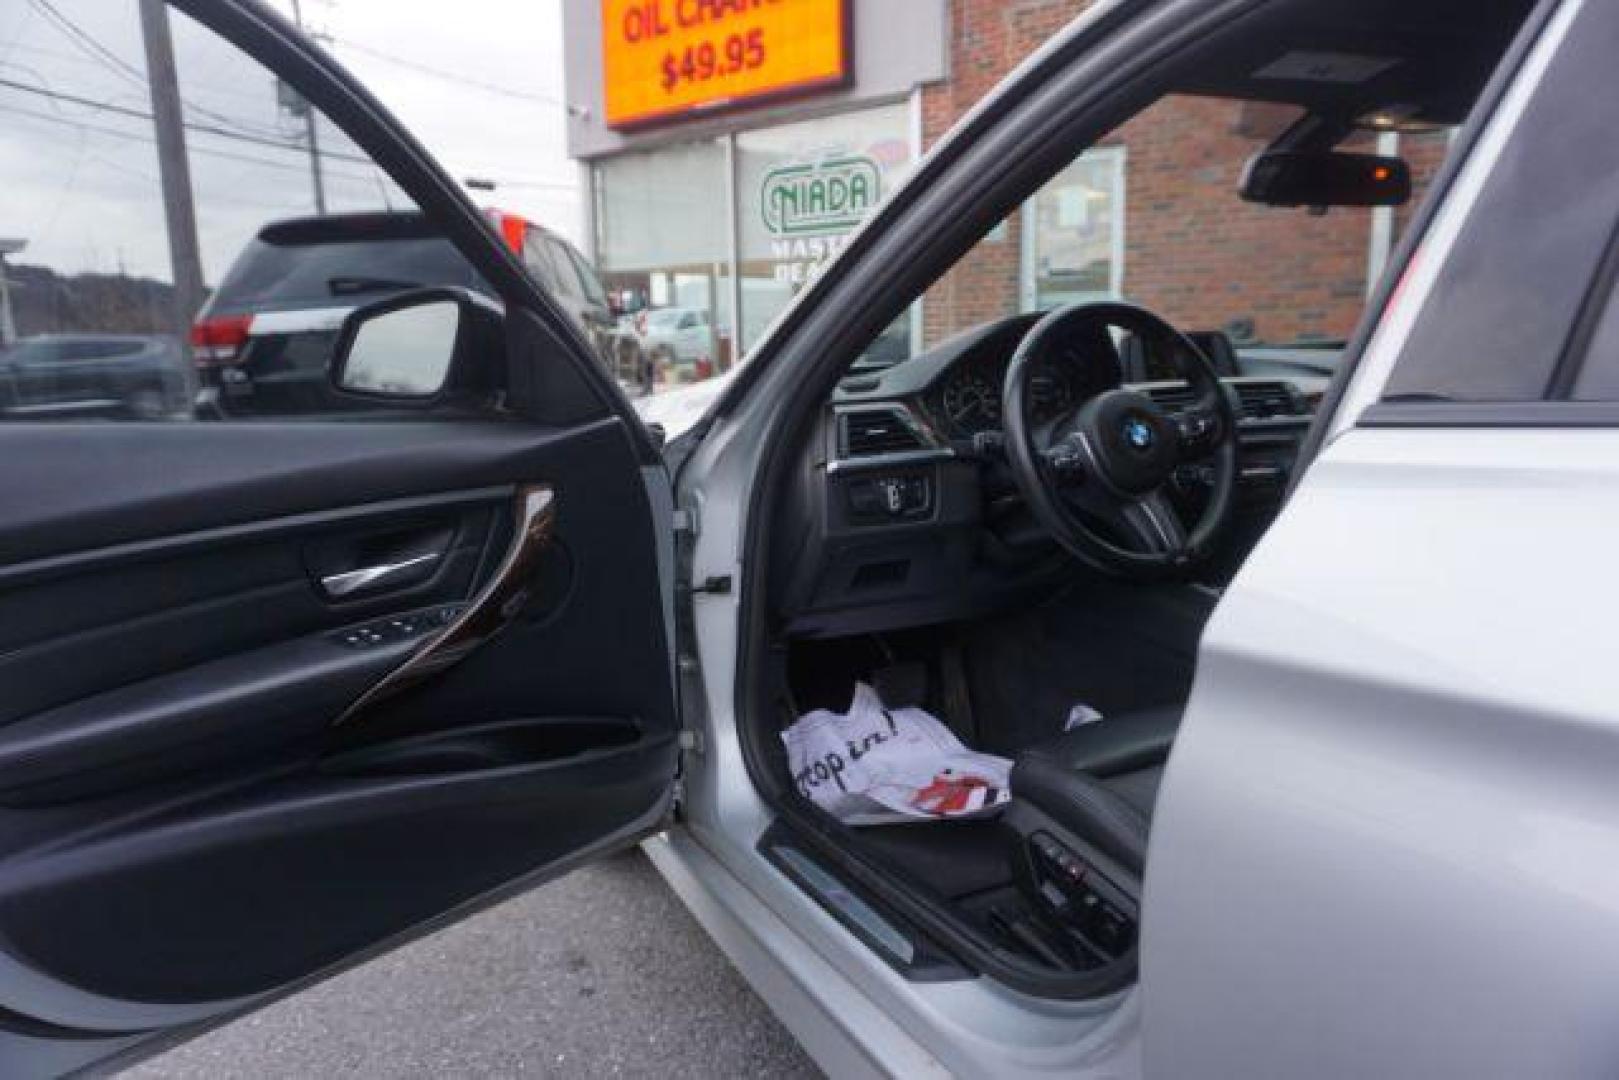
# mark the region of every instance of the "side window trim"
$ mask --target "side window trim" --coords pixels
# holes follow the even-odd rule
[[[1570,74],[1578,71],[1568,51],[1579,38],[1569,32],[1589,5],[1582,0],[1566,0],[1551,13],[1513,82],[1460,171],[1457,182],[1437,211],[1432,229],[1422,237],[1403,280],[1385,312],[1335,414],[1328,439],[1357,424],[1376,426],[1413,423],[1418,416],[1428,424],[1453,411],[1457,426],[1474,426],[1512,411],[1556,401],[1559,383],[1571,383],[1576,373],[1562,370],[1570,363],[1569,348],[1579,344],[1577,330],[1608,246],[1586,247],[1579,279],[1571,286],[1579,299],[1546,330],[1544,350],[1521,394],[1514,395],[1501,381],[1501,364],[1492,369],[1503,395],[1471,398],[1446,393],[1442,377],[1425,393],[1421,376],[1410,380],[1412,364],[1435,355],[1434,331],[1478,311],[1482,305],[1477,295],[1464,295],[1445,304],[1444,285],[1458,281],[1456,263],[1470,239],[1475,263],[1480,243],[1470,232],[1488,226],[1481,224],[1491,207],[1492,183],[1517,184],[1510,166],[1516,146],[1536,108],[1552,105],[1569,90]],[[1554,414],[1538,407],[1525,412],[1545,424]],[[1585,409],[1580,422],[1589,423],[1592,413]],[[1401,371],[1409,377],[1402,392]],[[1467,373],[1459,370],[1458,389]],[[1507,188],[1493,187],[1497,197]]]
[[[1593,350],[1605,320],[1615,317],[1619,296],[1615,294],[1615,287],[1619,282],[1619,221],[1616,221],[1600,263],[1581,302],[1573,325],[1547,385],[1545,396],[1548,400],[1560,402],[1573,401],[1580,378],[1593,361]]]

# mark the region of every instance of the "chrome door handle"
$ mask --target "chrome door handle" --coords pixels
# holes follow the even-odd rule
[[[440,553],[430,552],[396,562],[367,567],[325,576],[321,580],[321,586],[329,597],[342,598],[372,587],[384,585],[414,569],[441,559]]]

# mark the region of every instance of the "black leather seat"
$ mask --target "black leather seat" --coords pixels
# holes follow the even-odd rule
[[[1055,739],[1023,751],[1017,756],[1011,778],[1012,794],[1048,809],[1059,807],[1073,796],[1073,777],[1078,773],[1098,782],[1140,815],[1142,826],[1151,818],[1164,765],[1181,721],[1182,707],[1177,704],[1111,715],[1099,721],[1079,726]]]
[[[1013,875],[1029,905],[1063,930],[1058,937],[1067,943],[1076,936],[1108,960],[1099,971],[1121,978],[1134,977],[1141,891],[1153,809],[1163,768],[1181,720],[1181,708],[1173,706],[1112,715],[1022,752],[1015,760],[1009,781],[1013,798],[1002,819],[1014,838]],[[1054,947],[1041,955],[1060,957],[1064,950]]]

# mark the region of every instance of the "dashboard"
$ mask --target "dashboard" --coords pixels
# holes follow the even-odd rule
[[[1004,377],[1019,343],[1041,316],[1033,313],[982,324],[890,368],[852,369],[844,376],[801,454],[800,481],[786,503],[788,548],[772,559],[772,598],[789,634],[812,637],[881,631],[970,616],[1000,607],[1074,570],[1028,513],[998,446]],[[1221,379],[1239,412],[1237,508],[1227,557],[1209,566],[1214,585],[1236,567],[1277,510],[1310,419],[1320,380],[1232,376]],[[1032,372],[1032,419],[1052,418],[1099,393],[1122,384],[1146,394],[1171,414],[1190,400],[1185,382],[1149,378],[1154,371],[1119,348],[1105,328],[1061,344]],[[1188,518],[1199,513],[1205,478],[1194,465],[1177,470],[1171,500]],[[1147,372],[1149,382],[1126,378]]]
[[[1002,391],[1012,352],[997,348],[977,348],[960,359],[934,389],[923,396],[922,405],[940,430],[955,439],[970,439],[975,435],[1001,428]],[[1030,377],[1031,416],[1037,423],[1061,415],[1079,402],[1119,384],[1121,379],[1117,357],[1100,349],[1069,342],[1054,355],[1039,362]]]

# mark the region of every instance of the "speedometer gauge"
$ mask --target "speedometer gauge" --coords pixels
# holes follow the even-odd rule
[[[987,378],[974,374],[963,374],[949,382],[942,393],[945,413],[950,424],[965,433],[974,433],[992,428],[999,424],[1001,415],[1000,391]]]

